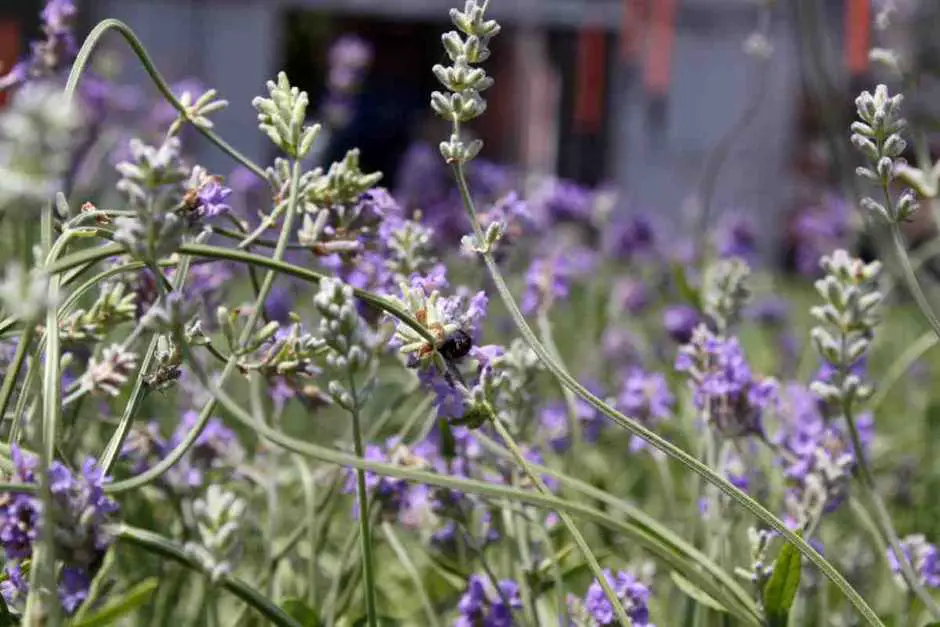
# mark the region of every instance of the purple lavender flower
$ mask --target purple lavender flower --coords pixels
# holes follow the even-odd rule
[[[77,45],[72,29],[77,11],[73,0],[48,0],[40,15],[45,40],[31,42],[29,56],[18,63],[5,75],[0,78],[0,90],[20,85],[29,79],[46,78],[57,75],[70,65],[77,53]]]
[[[85,597],[92,577],[112,539],[105,531],[104,525],[118,509],[117,503],[105,495],[102,487],[106,479],[92,458],[83,463],[80,473],[74,474],[58,461],[53,461],[49,469],[49,484],[52,495],[51,519],[55,522],[49,530],[42,529],[40,525],[43,521],[39,514],[42,504],[35,495],[19,494],[4,494],[0,503],[0,541],[8,561],[4,574],[5,580],[0,590],[8,603],[18,601],[26,591],[20,567],[21,561],[31,559],[34,544],[40,534],[50,533],[55,543],[57,557],[63,562],[59,585],[61,601],[66,612],[72,613]],[[16,482],[35,483],[36,458],[23,454],[15,445],[11,450],[14,466],[12,479]]]
[[[645,259],[654,256],[659,238],[654,221],[648,213],[634,213],[625,215],[617,215],[611,222],[604,235],[605,244],[604,248],[608,253],[619,259],[628,260]]]
[[[374,500],[378,503],[384,517],[392,520],[397,517],[401,509],[408,502],[407,495],[410,486],[407,481],[390,477],[385,477],[368,471],[365,476],[366,487]],[[386,443],[385,447],[370,444],[366,446],[364,457],[367,461],[382,462],[387,462],[401,442],[398,438],[393,438]],[[344,492],[351,494],[356,494],[357,472],[348,470]],[[354,515],[358,517],[358,506],[354,511]]]
[[[617,399],[617,407],[646,426],[652,428],[670,416],[675,400],[669,389],[665,377],[659,373],[647,373],[637,367],[630,371],[625,380],[621,391]],[[646,445],[645,441],[637,437],[632,437],[630,443],[631,452],[642,450]]]
[[[222,185],[218,177],[211,177],[199,189],[197,194],[199,203],[199,210],[202,218],[211,218],[229,212],[232,208],[226,203],[233,190]]]
[[[159,479],[159,484],[165,489],[176,494],[188,494],[203,486],[208,473],[227,471],[231,472],[244,460],[245,452],[236,435],[219,420],[213,417],[207,423],[193,445],[182,458]],[[121,452],[121,456],[129,461],[136,474],[147,470],[177,447],[194,427],[198,419],[198,413],[191,410],[184,413],[178,425],[169,438],[165,439],[161,436],[158,423],[151,422],[143,428],[132,431]]]
[[[846,246],[850,230],[851,209],[844,199],[829,195],[820,204],[808,207],[799,212],[793,224],[791,235],[793,241],[794,263],[798,272],[808,276],[816,276],[820,273],[819,258],[835,250]]]
[[[563,180],[548,180],[536,191],[530,205],[540,224],[545,227],[558,223],[570,222],[587,224],[590,220],[592,205],[590,191],[574,182]]]
[[[88,595],[91,579],[86,571],[65,566],[62,570],[58,587],[58,592],[63,607],[67,613],[72,614],[84,602]]]
[[[698,311],[693,307],[686,305],[675,305],[666,307],[663,313],[663,325],[668,335],[675,341],[681,344],[685,344],[691,340],[693,331],[701,321],[701,317]]]
[[[5,564],[3,572],[0,576],[0,593],[8,607],[24,607],[29,588],[27,578],[23,571],[20,563],[15,561],[10,561]]]
[[[706,421],[724,435],[732,437],[763,434],[761,419],[764,411],[775,404],[777,395],[777,383],[772,379],[762,379],[753,374],[737,339],[717,336],[701,324],[695,329],[690,343],[680,348],[675,363],[676,370],[688,374],[694,394],[694,402]]]
[[[796,383],[786,386],[779,412],[780,424],[771,439],[778,451],[790,489],[786,497],[788,522],[794,527],[800,527],[808,516],[816,516],[832,512],[840,506],[846,496],[851,471],[855,463],[855,455],[848,436],[839,425],[827,423],[821,410],[821,403],[809,389]],[[863,446],[869,446],[873,435],[872,423],[859,418],[859,431]]]
[[[900,541],[901,549],[905,558],[913,567],[921,584],[929,588],[940,588],[940,552],[934,544],[927,542],[925,536],[918,534],[907,536]],[[901,573],[901,567],[897,555],[889,548],[887,552],[887,559],[898,583],[904,587],[907,586]]]
[[[753,219],[747,215],[733,211],[723,216],[716,233],[716,246],[718,255],[722,258],[738,257],[749,261],[753,260],[757,253],[758,236],[757,227]]]
[[[508,194],[513,186],[513,177],[509,169],[504,165],[484,159],[478,158],[469,163],[467,169],[468,184],[475,195],[485,200],[493,201]]]
[[[513,611],[521,610],[522,602],[518,584],[511,580],[502,580],[497,583],[498,591],[489,579],[481,575],[471,575],[468,581],[467,589],[461,598],[458,605],[459,616],[454,623],[454,627],[510,627],[514,624],[513,617]]]
[[[619,571],[614,577],[609,569],[605,569],[604,576],[623,606],[634,627],[655,627],[649,623],[649,611],[647,606],[650,592],[648,588],[633,575],[624,571]],[[617,625],[617,618],[613,607],[607,598],[599,582],[595,580],[588,589],[584,599],[583,606],[598,626]]]
[[[544,308],[549,308],[554,301],[569,297],[571,285],[575,279],[585,275],[594,267],[597,261],[596,257],[592,252],[582,248],[576,248],[555,256],[538,258],[533,261],[526,275],[526,288],[521,300],[520,306],[523,312],[530,314]]]
[[[624,311],[635,315],[641,313],[649,306],[651,299],[650,289],[644,281],[634,278],[623,278],[615,281],[612,287],[611,303],[615,310],[619,313]]]

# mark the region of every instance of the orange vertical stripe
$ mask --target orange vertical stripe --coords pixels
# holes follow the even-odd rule
[[[845,61],[849,72],[853,75],[863,74],[868,70],[869,62],[871,15],[870,0],[846,0],[845,9]]]
[[[587,133],[600,131],[603,122],[606,70],[606,44],[605,31],[597,28],[583,28],[578,36],[576,71],[576,96],[574,110],[574,122],[575,130]]]
[[[11,18],[4,18],[0,20],[0,76],[7,74],[17,62],[20,53],[21,37],[21,28],[19,22]],[[4,93],[0,95],[0,108],[6,103],[7,98],[7,94]]]
[[[677,10],[677,0],[653,0],[650,23],[650,36],[644,71],[644,82],[648,91],[656,95],[664,95],[668,93],[671,76],[672,57],[675,39],[675,22]]]

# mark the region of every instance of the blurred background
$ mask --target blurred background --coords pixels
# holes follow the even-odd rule
[[[854,158],[847,141],[855,94],[880,79],[867,54],[884,37],[903,42],[921,68],[935,68],[938,43],[928,35],[940,24],[940,2],[842,0],[492,0],[491,13],[504,27],[486,67],[497,83],[488,95],[490,108],[473,130],[487,142],[483,156],[494,163],[510,164],[526,174],[558,176],[588,186],[605,186],[619,192],[618,211],[640,210],[688,223],[704,209],[712,222],[725,211],[748,216],[757,226],[755,235],[768,253],[785,257],[786,235],[804,207],[853,198]],[[343,36],[356,35],[372,50],[371,62],[344,126],[332,133],[324,157],[328,159],[355,145],[363,150],[363,168],[384,171],[384,185],[394,189],[404,161],[422,141],[433,147],[446,135],[446,126],[429,111],[429,93],[437,86],[430,67],[443,59],[440,41],[453,0],[87,0],[78,2],[86,32],[98,19],[115,16],[133,26],[166,77],[178,81],[192,80],[216,88],[232,105],[214,117],[221,134],[251,158],[267,162],[271,145],[257,130],[250,99],[264,91],[264,82],[282,69],[318,103],[327,98],[332,46]],[[37,28],[40,0],[0,1],[0,62],[13,63]],[[119,59],[109,71],[152,97],[154,90],[118,41],[113,42]],[[209,145],[196,146],[200,161],[214,171],[227,172],[232,165]],[[920,72],[914,100],[935,101],[930,72]],[[892,8],[892,29],[878,30],[879,13]],[[916,108],[908,109],[909,117],[929,115]]]

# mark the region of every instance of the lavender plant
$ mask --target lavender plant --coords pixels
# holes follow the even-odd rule
[[[227,104],[214,90],[168,86],[128,25],[107,19],[75,50],[72,2],[51,0],[42,14],[45,38],[0,84],[13,89],[10,107],[0,112],[0,213],[6,242],[0,297],[0,473],[0,543],[3,547],[0,623],[32,625],[168,624],[385,625],[738,625],[824,624],[853,610],[864,624],[880,626],[889,611],[914,625],[928,612],[936,621],[936,550],[924,534],[900,537],[876,476],[891,460],[878,454],[863,404],[872,398],[878,334],[891,332],[893,313],[875,284],[881,268],[837,250],[823,257],[812,331],[805,330],[824,365],[807,383],[781,366],[777,335],[755,342],[754,331],[786,325],[776,310],[750,311],[748,300],[763,291],[751,231],[742,220],[719,224],[707,237],[718,244],[701,272],[664,249],[654,219],[627,211],[606,192],[548,179],[528,198],[515,193],[513,174],[478,157],[484,145],[468,132],[495,84],[483,66],[501,29],[478,0],[450,12],[454,28],[441,37],[447,60],[431,70],[442,85],[430,105],[453,128],[420,175],[430,206],[379,187],[381,173],[363,171],[356,149],[334,164],[318,164],[319,124],[310,121],[308,97],[281,72],[253,102],[260,130],[281,154],[271,164],[255,164],[215,135],[211,116]],[[97,175],[114,188],[100,199],[75,184],[75,168],[94,157],[79,139],[109,122],[85,91],[91,54],[110,30],[122,35],[173,110],[156,133],[133,133]],[[912,194],[894,202],[889,187],[899,169],[899,102],[882,89],[860,100],[855,142],[871,162],[861,173],[881,184],[886,199],[865,204],[895,227],[915,209]],[[342,39],[323,122],[339,126],[370,57],[362,44]],[[186,134],[198,133],[234,159],[238,169],[227,178],[192,162]],[[865,538],[867,520],[886,567],[860,569],[840,558],[847,541]],[[494,287],[503,310],[489,301]],[[879,422],[878,438],[893,437]]]

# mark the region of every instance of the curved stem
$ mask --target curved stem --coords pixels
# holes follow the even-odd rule
[[[932,330],[940,337],[940,323],[923,291],[907,253],[906,247],[899,223],[893,222],[890,226],[892,240],[905,282],[923,316],[924,316]],[[890,199],[890,194],[886,191],[886,198]]]
[[[265,425],[260,425],[233,399],[208,377],[199,363],[194,360],[188,346],[183,344],[182,349],[193,369],[194,376],[218,401],[238,423],[252,429],[262,437],[286,449],[327,463],[366,470],[382,475],[483,496],[495,499],[506,498],[559,512],[567,512],[624,534],[641,544],[723,603],[730,609],[740,607],[735,598],[724,593],[724,588],[715,585],[715,577],[703,576],[697,566],[692,566],[678,556],[672,547],[666,546],[647,532],[627,521],[613,518],[597,509],[550,495],[497,484],[422,471],[406,467],[363,460],[358,457],[292,438]],[[755,610],[746,610],[737,614],[750,625],[759,625],[763,622]]]
[[[855,455],[857,474],[863,490],[873,507],[876,521],[889,546],[897,559],[903,577],[909,588],[923,602],[935,619],[940,618],[940,607],[929,592],[924,588],[908,557],[903,551],[889,512],[878,492],[876,484],[866,459],[851,406],[847,400],[843,405],[843,409]]]
[[[375,564],[373,552],[369,502],[369,495],[366,483],[366,472],[358,468],[356,472],[357,486],[357,497],[359,512],[360,539],[362,556],[365,604],[368,623],[371,627],[377,627],[376,586],[374,568]],[[358,395],[355,383],[350,373],[349,380],[349,390],[353,402],[350,411],[352,422],[354,451],[357,456],[364,459],[365,455]]]
[[[767,525],[778,532],[835,584],[868,624],[877,627],[884,627],[883,623],[860,595],[830,563],[806,542],[763,506],[699,460],[636,421],[622,414],[589,391],[550,357],[546,350],[532,331],[518,307],[492,255],[485,252],[482,256],[500,296],[523,338],[549,370],[567,387],[619,426],[653,446],[712,484]],[[458,188],[478,241],[485,241],[461,164],[454,164],[453,168]]]
[[[42,415],[39,450],[40,497],[43,508],[42,520],[47,525],[52,525],[53,500],[50,482],[50,468],[55,457],[56,435],[62,406],[60,388],[61,383],[59,330],[57,305],[61,275],[50,275],[47,291],[46,330],[46,345],[42,392]],[[56,590],[55,544],[53,534],[42,534],[34,551],[30,576],[30,589],[24,614],[27,626],[47,623],[53,627],[61,623],[61,607]],[[70,239],[66,233],[54,242],[55,203],[49,201],[43,213],[41,226],[43,250],[48,251],[46,266],[57,258]]]
[[[587,542],[567,512],[558,512],[559,517],[572,537],[588,564],[597,582],[601,586],[619,621],[623,625],[630,625],[631,621],[619,598],[611,585]],[[520,448],[504,425],[495,415],[492,414],[491,422],[500,438],[505,442],[515,461],[542,494],[549,494],[550,491],[540,476],[533,471]]]
[[[112,529],[113,534],[120,541],[140,547],[150,552],[173,560],[195,571],[209,575],[202,566],[183,549],[168,539],[156,533],[127,525],[121,524]],[[249,584],[235,577],[228,575],[221,575],[218,584],[242,600],[273,624],[282,627],[302,627],[299,623],[287,614],[271,601],[263,596]]]
[[[75,93],[80,79],[90,61],[91,55],[101,39],[108,31],[114,30],[121,34],[138,58],[146,72],[163,97],[184,117],[188,115],[186,109],[173,93],[170,87],[159,73],[144,47],[131,28],[122,21],[114,19],[105,19],[97,24],[87,37],[77,55],[66,85],[66,93],[71,96]],[[266,179],[264,170],[223,140],[210,129],[195,125],[196,130],[226,154],[261,178]]]
[[[881,379],[876,393],[870,402],[869,406],[872,411],[877,411],[886,399],[892,388],[918,360],[938,343],[938,336],[932,331],[927,331],[919,338],[908,346],[900,356],[894,361]]]
[[[109,474],[120,453],[127,436],[130,432],[133,421],[146,395],[146,377],[155,356],[160,334],[155,332],[152,336],[141,363],[130,395],[124,406],[121,418],[117,428],[108,442],[98,461],[99,466],[105,474]],[[181,261],[172,285],[172,291],[178,291],[182,289],[189,267],[190,257],[184,257]],[[156,280],[162,285],[161,278],[162,274],[157,267],[151,270],[157,274]]]
[[[183,244],[179,249],[179,253],[200,257],[225,260],[257,266],[315,283],[330,275],[280,261],[277,254],[271,258],[243,251],[202,244]],[[404,310],[386,298],[359,288],[353,288],[354,294],[357,298],[393,316],[408,325],[430,343],[435,343],[436,339],[425,326],[421,324]],[[110,244],[70,255],[51,266],[49,272],[53,273],[64,272],[72,268],[91,262],[99,261],[121,253],[124,249],[119,245]]]
[[[387,521],[382,523],[382,530],[389,545],[392,549],[407,575],[411,578],[414,589],[418,594],[421,604],[426,616],[428,627],[441,627],[438,615],[434,608],[429,595],[418,570],[399,539],[392,525]]]
[[[195,442],[208,422],[215,407],[215,400],[211,399],[202,409],[193,427],[176,447],[156,464],[137,476],[107,485],[106,490],[116,492],[137,488],[150,482],[159,477],[176,464]],[[268,260],[275,264],[281,263],[291,231],[298,203],[298,188],[300,176],[300,163],[295,161],[292,168],[288,206],[287,211],[273,258]],[[247,321],[238,340],[239,346],[245,346],[254,332],[264,306],[278,272],[273,267],[266,274]],[[224,383],[236,368],[238,354],[232,354],[220,376],[220,385]],[[180,247],[180,253],[184,252],[185,245]],[[263,257],[251,255],[260,259],[268,259]],[[198,249],[200,245],[190,245]]]
[[[5,417],[6,413],[18,375],[24,362],[35,334],[34,324],[28,322],[25,326],[22,333],[19,338],[13,360],[9,365],[3,379],[2,388],[0,388],[0,420]],[[19,420],[19,416],[14,415],[13,420]]]

